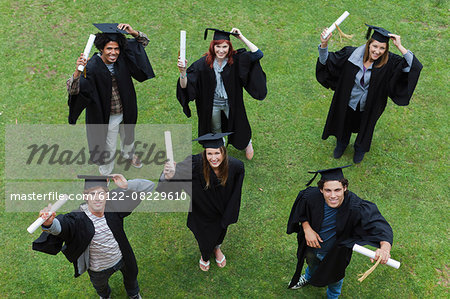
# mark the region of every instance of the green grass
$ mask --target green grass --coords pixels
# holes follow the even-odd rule
[[[223,270],[214,265],[207,274],[198,269],[199,252],[195,239],[186,226],[186,213],[136,213],[126,219],[126,230],[137,257],[140,273],[138,278],[144,298],[220,297],[227,298],[324,297],[325,289],[309,287],[295,291],[285,289],[295,269],[296,238],[285,234],[287,220],[294,199],[310,177],[306,171],[351,163],[353,151],[349,148],[338,162],[332,158],[334,139],[320,140],[332,94],[316,82],[314,73],[320,32],[347,9],[351,14],[341,27],[345,33],[356,34],[352,41],[340,41],[335,36],[329,50],[337,50],[346,45],[361,45],[364,41],[365,23],[379,25],[401,35],[403,44],[414,52],[425,66],[410,105],[399,107],[390,102],[377,125],[371,150],[361,164],[346,170],[351,190],[363,198],[375,202],[394,229],[393,257],[403,263],[399,270],[381,266],[361,284],[355,279],[370,266],[368,260],[355,254],[347,272],[342,298],[444,298],[448,296],[449,270],[449,185],[448,98],[449,94],[448,41],[449,2],[440,0],[410,1],[212,1],[3,1],[0,5],[2,35],[0,63],[0,132],[3,137],[8,124],[66,124],[68,115],[65,81],[74,70],[76,58],[83,49],[89,33],[95,33],[92,22],[126,22],[149,35],[150,41],[147,51],[157,77],[137,86],[140,124],[193,124],[192,136],[196,136],[197,119],[186,119],[175,97],[175,83],[178,76],[176,61],[180,28],[187,31],[187,58],[191,63],[206,51],[209,42],[202,40],[205,27],[230,28],[237,27],[264,52],[262,65],[267,75],[269,95],[262,103],[245,96],[247,112],[252,127],[255,158],[245,162],[246,172],[239,223],[231,226],[223,247],[229,264]],[[31,251],[31,242],[38,234],[29,235],[25,229],[35,218],[37,213],[9,213],[1,209],[0,218],[2,246],[0,262],[0,298],[61,298],[96,297],[87,274],[74,280],[72,265],[61,255],[51,256]],[[126,296],[118,273],[111,280],[114,297]],[[0,194],[5,192],[5,152],[0,151]],[[245,161],[244,153],[230,148],[231,155]],[[5,139],[0,138],[0,147],[5,148]],[[243,45],[234,40],[234,46],[238,48]],[[193,151],[198,152],[201,148],[194,144]]]

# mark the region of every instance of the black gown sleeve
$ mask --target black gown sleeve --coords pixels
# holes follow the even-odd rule
[[[222,218],[222,227],[227,228],[231,224],[236,223],[238,220],[240,208],[242,188],[245,174],[245,170],[243,162],[236,159],[231,162],[233,166],[234,170],[234,177],[228,179],[233,179],[234,183],[232,184],[233,188],[231,195]]]
[[[148,79],[154,78],[155,76],[154,72],[145,50],[141,43],[140,43],[134,39],[127,39],[127,47],[125,51],[127,65],[133,78],[140,82],[142,82]]]
[[[393,242],[393,232],[391,227],[384,217],[382,215],[375,204],[365,200],[361,200],[359,205],[353,208],[357,212],[354,214],[360,216],[352,223],[353,231],[352,237],[346,240],[341,244],[349,248],[350,248],[356,243],[359,245],[370,245],[374,247],[380,247],[380,242],[383,241],[389,242],[392,246]]]
[[[405,106],[409,104],[411,98],[417,84],[423,66],[414,54],[411,67],[409,72],[403,72],[402,69],[408,66],[406,60],[402,57],[396,54],[390,53],[389,59],[392,59],[394,64],[394,68],[389,81],[389,88],[388,95],[394,102],[396,104],[400,106]]]
[[[48,254],[54,255],[58,254],[61,250],[64,242],[64,240],[57,236],[50,234],[46,232],[42,232],[38,239],[34,240],[32,243],[32,249],[36,251],[42,252]]]
[[[305,193],[305,190],[301,190],[298,195],[295,201],[291,210],[288,222],[287,229],[287,234],[289,234],[303,232],[302,228],[300,227],[300,223],[305,221],[307,220],[306,207],[306,201],[303,197]]]
[[[306,241],[304,237],[304,232],[302,228],[300,223],[308,220],[307,215],[307,201],[306,196],[308,188],[299,192],[291,210],[287,226],[287,234],[297,233],[297,240],[298,246],[296,256],[297,254],[297,260],[296,269],[288,287],[289,288],[293,287],[299,280],[303,268],[305,256],[306,248]]]
[[[345,47],[337,52],[329,52],[327,60],[325,65],[321,64],[318,58],[316,64],[316,78],[319,83],[326,88],[329,88],[335,91],[337,86],[343,70],[344,65],[347,61],[351,54],[355,49],[354,47]]]
[[[86,71],[86,78],[82,73],[80,80],[80,92],[75,95],[68,95],[68,99],[69,113],[68,120],[69,124],[76,124],[77,120],[82,112],[91,102],[93,97],[97,96],[95,85],[92,81],[93,74],[89,71],[89,67],[87,65],[85,69]]]
[[[388,241],[392,246],[393,242],[393,232],[391,227],[384,217],[382,215],[375,204],[371,202],[363,200],[360,207],[361,215],[361,225],[367,234],[365,240],[370,241],[368,242],[376,243],[376,247],[379,247],[379,242],[384,241]]]
[[[239,61],[239,76],[245,90],[254,98],[258,100],[264,100],[267,94],[267,88],[266,75],[261,66],[259,60],[253,61],[252,57],[252,53],[243,49],[238,49]]]
[[[38,239],[35,240],[32,244],[32,249],[38,251],[53,255],[55,255],[62,250],[63,243],[74,239],[75,231],[73,228],[75,227],[75,220],[70,213],[68,214],[60,214],[55,218],[58,219],[61,226],[61,233],[58,235],[53,235],[46,232],[42,232]]]
[[[189,102],[197,99],[200,94],[199,88],[198,84],[200,68],[200,63],[205,60],[201,59],[192,64],[187,70],[187,84],[186,88],[181,88],[180,79],[178,79],[177,84],[177,90],[176,95],[179,102],[183,109],[184,114],[189,118],[191,117],[191,111],[189,107]]]

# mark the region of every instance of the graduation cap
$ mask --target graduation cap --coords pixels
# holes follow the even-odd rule
[[[229,132],[225,133],[209,133],[199,137],[193,140],[193,141],[197,141],[205,148],[219,148],[224,145],[224,139],[222,138],[229,135],[234,133],[232,132]]]
[[[117,28],[118,24],[119,23],[93,23],[93,25],[99,29],[102,33],[107,35],[109,39],[109,40],[118,42],[120,46],[121,45],[120,40],[126,40],[124,34],[128,34],[129,33],[121,29]],[[101,50],[103,49],[98,49]]]
[[[111,34],[119,34],[117,33],[123,34],[127,34],[129,33],[124,30],[120,29],[117,27],[119,23],[93,23],[94,26],[98,28],[101,32]]]
[[[365,25],[369,27],[366,35],[366,39],[369,39],[372,29],[374,31],[371,37],[376,40],[380,42],[386,43],[389,41],[390,37],[389,34],[392,33],[383,28],[371,25],[365,24]]]
[[[321,174],[321,179],[325,181],[331,181],[343,179],[344,177],[342,170],[342,169],[347,167],[352,166],[352,164],[344,166],[327,169],[320,170],[316,171],[308,171],[308,173],[313,173],[315,174],[313,178],[305,185],[309,186],[314,180],[319,173]]]
[[[94,187],[104,187],[106,188],[108,184],[107,183],[107,179],[111,179],[114,177],[112,176],[102,176],[82,175],[77,175],[77,178],[86,180],[85,181],[84,190],[87,190]]]
[[[208,30],[214,31],[213,41],[214,40],[230,40],[230,34],[236,36],[236,37],[240,35],[237,33],[230,32],[213,28],[206,28],[204,34],[204,40],[206,40],[208,32]]]

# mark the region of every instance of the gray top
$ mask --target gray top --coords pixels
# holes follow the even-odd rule
[[[219,65],[217,58],[216,58],[213,63],[213,68],[215,73],[216,79],[216,86],[214,94],[214,103],[212,103],[216,106],[226,105],[228,97],[224,86],[221,74],[228,61],[228,57],[223,60],[221,65]]]
[[[355,49],[355,50],[349,57],[348,61],[352,63],[359,68],[359,70],[356,75],[354,84],[349,101],[349,105],[355,112],[359,102],[360,106],[360,111],[364,111],[371,76],[371,72],[373,64],[369,66],[366,70],[363,65],[363,60],[365,48],[365,44]],[[328,48],[321,48],[319,44],[319,62],[325,66],[328,56]],[[409,51],[403,55],[408,65],[408,66],[401,70],[404,72],[409,72],[412,64],[413,58],[413,52]]]
[[[223,61],[221,66],[218,65],[217,59],[215,60],[213,64],[213,68],[215,72],[216,80],[216,86],[214,94],[213,105],[221,107],[222,106],[226,106],[228,103],[228,96],[224,87],[222,78],[221,74],[223,70],[227,63],[228,59],[227,58]],[[250,58],[250,62],[254,62],[262,58],[263,56],[263,52],[259,49],[256,51],[251,53]]]

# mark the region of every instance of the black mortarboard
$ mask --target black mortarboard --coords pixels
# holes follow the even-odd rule
[[[234,133],[232,132],[229,132],[225,133],[209,133],[199,137],[193,140],[193,141],[197,141],[205,148],[218,148],[224,145],[224,139],[222,138],[229,135]]]
[[[213,41],[214,40],[230,40],[230,34],[236,36],[240,35],[238,33],[234,33],[221,30],[212,28],[206,28],[204,34],[204,40],[206,40],[208,32],[208,30],[210,30],[214,31]]]
[[[94,187],[104,187],[106,188],[108,184],[107,183],[107,179],[111,179],[114,177],[112,176],[103,176],[83,175],[77,175],[77,178],[86,180],[85,181],[84,190],[87,190]]]
[[[377,41],[386,43],[389,41],[390,37],[389,34],[392,33],[383,28],[366,24],[365,25],[369,27],[366,35],[366,39],[368,39],[370,38],[370,34],[372,30],[374,31],[371,37]]]
[[[94,26],[98,28],[101,32],[106,33],[111,33],[109,34],[116,33],[127,34],[129,33],[124,30],[122,30],[118,28],[117,29],[118,23],[93,23]]]
[[[308,171],[308,173],[313,173],[315,174],[313,178],[305,185],[309,186],[314,180],[319,173],[321,174],[321,179],[325,181],[331,181],[343,179],[344,177],[342,170],[342,169],[347,167],[352,166],[351,164],[349,165],[327,169],[315,171]]]

